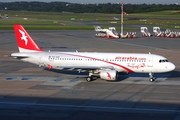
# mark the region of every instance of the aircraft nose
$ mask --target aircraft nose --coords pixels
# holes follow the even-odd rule
[[[169,71],[171,71],[175,69],[175,65],[172,63],[170,63],[168,67]]]

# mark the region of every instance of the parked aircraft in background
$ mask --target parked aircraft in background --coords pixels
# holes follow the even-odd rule
[[[119,18],[113,17],[114,20],[121,20]]]
[[[117,80],[118,73],[121,72],[132,73],[130,72],[141,73],[149,73],[150,78],[148,79],[152,82],[153,80],[154,82],[153,73],[160,73],[167,72],[171,71],[175,69],[175,65],[167,60],[165,57],[158,55],[153,54],[131,53],[107,53],[85,52],[65,52],[49,51],[45,51],[39,47],[23,27],[22,25],[15,24],[14,27],[17,43],[19,50],[20,51],[16,53],[12,53],[11,56],[20,60],[32,63],[43,67],[47,67],[49,70],[53,69],[57,69],[61,70],[65,69],[74,70],[86,70],[90,73],[89,74],[86,79],[88,82],[94,79],[92,78],[95,77],[100,77],[101,79],[108,80]]]

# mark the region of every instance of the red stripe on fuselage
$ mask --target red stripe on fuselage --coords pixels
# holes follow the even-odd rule
[[[117,66],[118,66],[124,69],[129,72],[134,72],[134,71],[126,67],[119,64],[107,61],[106,61],[99,59],[91,57],[79,55],[74,54],[64,53],[58,52],[61,54],[69,55],[74,56],[85,58],[93,59],[107,63]]]

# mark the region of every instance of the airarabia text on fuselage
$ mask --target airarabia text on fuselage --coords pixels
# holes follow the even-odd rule
[[[124,57],[118,56],[114,58],[117,60],[146,60],[146,58],[141,58],[135,57],[129,56],[131,57]]]

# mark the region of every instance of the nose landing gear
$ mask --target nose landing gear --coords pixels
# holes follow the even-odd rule
[[[149,75],[150,78],[149,79],[150,82],[152,82],[156,79],[153,78],[153,73],[150,72]]]

